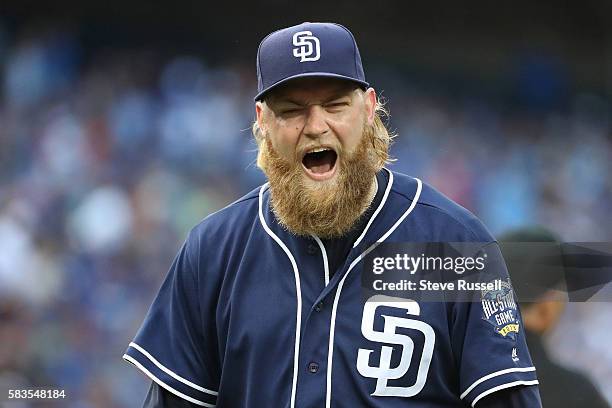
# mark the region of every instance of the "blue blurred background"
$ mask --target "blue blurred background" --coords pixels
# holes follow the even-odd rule
[[[281,0],[231,5],[233,12],[211,4],[181,1],[167,5],[113,1],[89,4],[61,1],[44,5],[6,0],[0,8],[0,384],[27,387],[44,385],[65,389],[69,397],[61,407],[137,407],[142,403],[149,381],[120,358],[138,328],[176,252],[192,225],[265,181],[254,163],[256,147],[249,131],[254,115],[256,45],[268,31],[307,20],[337,21],[348,26],[358,39],[368,79],[389,103],[391,128],[399,134],[391,154],[399,160],[390,168],[422,178],[478,215],[496,235],[512,227],[537,223],[550,227],[568,241],[610,241],[612,237],[612,104],[612,8],[606,1],[560,2],[512,2],[512,6],[480,2],[464,4],[386,2],[371,10],[351,2],[292,4]],[[609,303],[570,304],[558,328],[546,338],[556,358],[588,374],[612,402],[612,350],[609,339],[611,308]]]

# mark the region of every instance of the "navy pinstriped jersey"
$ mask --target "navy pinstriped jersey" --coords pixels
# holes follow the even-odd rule
[[[190,232],[133,342],[129,346],[124,356],[163,388],[196,405],[207,407],[450,407],[473,405],[492,393],[514,387],[536,387],[537,381],[517,309],[511,335],[502,335],[491,321],[491,306],[484,302],[420,302],[377,295],[366,301],[361,280],[365,252],[378,242],[482,242],[490,254],[501,256],[496,242],[479,220],[420,180],[384,169],[389,178],[382,200],[338,271],[330,275],[328,255],[321,239],[297,237],[280,227],[269,206],[269,193],[266,184],[202,221]],[[540,406],[536,391],[531,406]],[[501,277],[508,279],[504,266]]]

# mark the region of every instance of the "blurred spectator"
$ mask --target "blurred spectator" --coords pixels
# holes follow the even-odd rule
[[[531,356],[537,371],[540,384],[540,394],[543,406],[575,408],[583,407],[596,408],[608,408],[608,404],[596,388],[585,375],[565,367],[550,357],[542,339],[556,326],[568,299],[564,284],[565,278],[560,241],[547,229],[535,227],[525,227],[507,232],[498,238],[502,243],[502,249],[519,303]]]

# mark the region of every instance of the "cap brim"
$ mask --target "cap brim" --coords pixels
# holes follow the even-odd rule
[[[294,75],[279,81],[271,85],[262,91],[257,94],[254,98],[255,101],[261,100],[264,96],[272,90],[283,84],[287,83],[289,81],[300,78],[313,77],[321,77],[334,78],[341,79],[353,82],[365,88],[369,88],[369,83],[364,81],[359,80],[354,78],[342,75],[332,73],[322,72],[308,72]]]

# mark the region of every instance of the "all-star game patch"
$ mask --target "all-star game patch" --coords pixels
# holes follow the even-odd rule
[[[505,338],[515,340],[519,330],[519,323],[517,307],[512,287],[509,281],[501,281],[501,289],[491,290],[483,290],[481,293],[481,301],[483,310],[483,314],[482,318],[493,325],[495,332]]]

